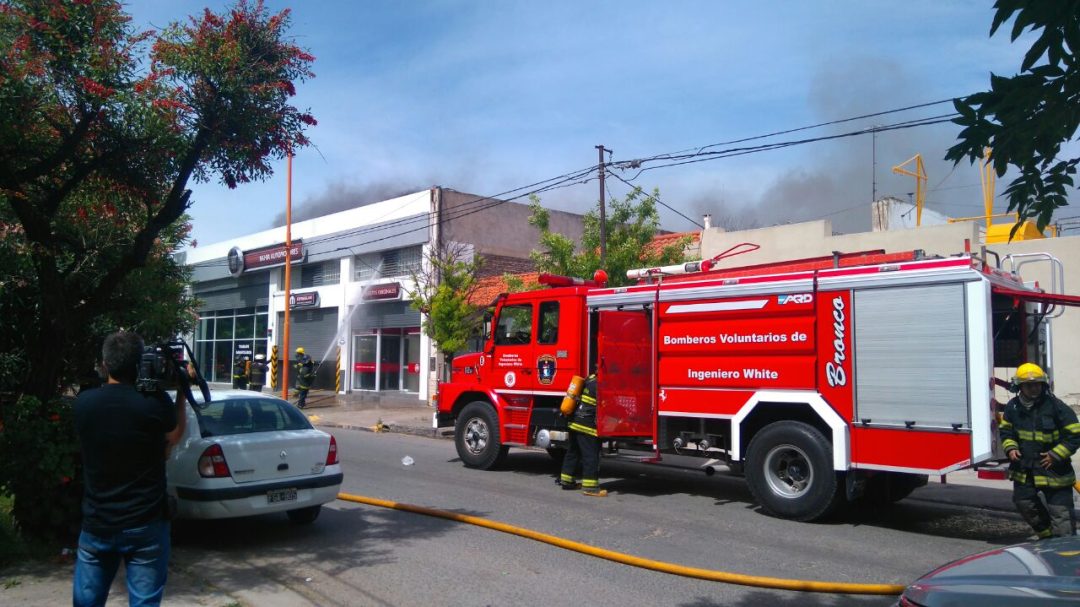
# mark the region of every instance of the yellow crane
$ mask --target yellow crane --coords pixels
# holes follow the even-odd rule
[[[927,178],[921,154],[917,154],[904,162],[892,168],[893,173],[916,177],[916,190],[915,194],[916,208],[916,227],[921,226],[921,215],[925,200],[925,193]],[[904,167],[914,162],[915,166],[915,172]]]
[[[1013,212],[993,214],[993,203],[996,178],[996,174],[991,162],[991,148],[985,148],[983,159],[980,165],[980,178],[984,203],[986,231],[984,238],[985,244],[1004,243],[1014,241],[1031,240],[1057,236],[1057,229],[1053,226],[1047,226],[1047,233],[1040,232],[1034,222],[1028,220],[1022,221],[1013,234],[1013,227],[1019,220],[1018,214]],[[980,217],[967,217],[965,218],[951,218],[946,221],[950,223],[976,220]],[[997,217],[1008,217],[1013,221],[1005,223],[993,223],[992,219]]]

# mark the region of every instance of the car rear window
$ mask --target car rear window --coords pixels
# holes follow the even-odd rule
[[[264,398],[256,399],[237,398],[215,401],[196,409],[200,432],[203,437],[274,431],[312,429],[311,424],[305,416],[289,403],[280,400]]]

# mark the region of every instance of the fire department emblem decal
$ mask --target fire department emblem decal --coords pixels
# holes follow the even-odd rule
[[[546,385],[552,384],[556,373],[556,361],[554,357],[550,355],[543,355],[538,358],[537,365],[539,383]]]
[[[510,371],[505,374],[504,379],[505,385],[512,388],[516,382],[516,376],[514,372]]]

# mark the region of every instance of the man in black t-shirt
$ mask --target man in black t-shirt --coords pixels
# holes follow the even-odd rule
[[[165,461],[168,450],[179,441],[186,427],[186,396],[180,390],[175,406],[166,394],[149,395],[138,392],[134,386],[143,349],[143,340],[135,333],[121,332],[107,336],[101,352],[108,380],[103,386],[79,394],[74,407],[76,431],[81,448],[85,485],[82,507],[83,518],[74,577],[73,602],[75,606],[104,604],[122,558],[125,564],[130,605],[160,605],[165,585],[170,547],[170,525],[165,515],[167,507]]]

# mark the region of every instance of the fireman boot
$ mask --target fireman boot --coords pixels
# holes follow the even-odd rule
[[[606,497],[608,491],[599,487],[598,480],[594,479],[584,479],[582,482],[583,494],[592,497]]]
[[[579,480],[570,475],[565,473],[561,473],[558,483],[563,490],[575,490],[581,487]]]

